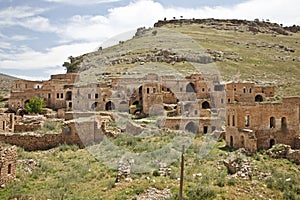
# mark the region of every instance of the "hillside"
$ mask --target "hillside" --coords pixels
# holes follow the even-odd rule
[[[63,144],[56,148],[40,151],[26,151],[18,147],[17,173],[15,181],[0,187],[0,199],[109,199],[121,200],[178,199],[179,188],[181,147],[186,144],[185,155],[183,198],[192,200],[215,199],[247,200],[258,199],[291,199],[300,200],[300,172],[299,160],[292,161],[282,158],[274,159],[271,155],[284,155],[286,147],[282,145],[274,145],[270,151],[262,150],[252,154],[245,149],[236,150],[227,146],[224,140],[213,134],[201,134],[185,133],[160,128],[154,116],[133,120],[140,126],[150,128],[140,134],[127,134],[122,125],[138,128],[126,122],[128,115],[107,111],[102,116],[107,123],[102,123],[107,129],[120,133],[113,137],[104,137],[102,144],[92,144],[83,148],[73,145]],[[300,62],[299,27],[286,27],[268,22],[236,20],[195,19],[183,20],[158,21],[153,28],[139,28],[132,39],[125,41],[119,40],[119,44],[106,48],[99,47],[98,51],[88,53],[78,57],[71,57],[70,62],[65,65],[70,73],[76,71],[81,74],[78,86],[108,83],[112,83],[114,77],[142,77],[151,73],[163,75],[168,78],[168,75],[176,75],[176,78],[196,73],[219,74],[224,81],[253,81],[261,85],[275,85],[279,95],[286,96],[300,95]],[[62,134],[73,134],[64,123]],[[122,93],[114,89],[112,98]],[[91,126],[95,137],[96,123]],[[11,78],[7,76],[6,85],[10,84]],[[82,130],[86,132],[90,129],[84,126]],[[110,121],[110,113],[114,117],[114,121]],[[95,92],[88,88],[87,93]],[[48,128],[55,127],[49,123]],[[169,148],[176,151],[167,151]],[[76,95],[80,96],[78,89]],[[106,93],[105,88],[101,92]]]
[[[10,92],[13,85],[13,81],[16,80],[18,80],[18,78],[11,76],[0,73],[0,96],[7,97],[8,97]]]
[[[99,48],[98,51],[86,54],[78,58],[81,62],[81,71],[89,81],[104,80],[100,78],[104,73],[108,80],[117,74],[108,74],[115,71],[119,74],[131,71],[134,73],[156,68],[156,72],[164,73],[163,68],[166,67],[185,75],[201,71],[204,72],[208,69],[214,68],[221,73],[223,80],[228,81],[232,80],[239,81],[252,81],[262,85],[267,84],[275,85],[277,90],[277,94],[283,96],[291,96],[300,95],[300,82],[299,78],[300,72],[300,34],[298,26],[288,27],[283,27],[275,23],[254,21],[236,20],[217,20],[213,19],[199,20],[191,19],[193,20],[180,20],[160,21],[154,25],[156,27],[147,29],[143,28],[139,28],[133,39],[126,41],[119,41],[119,44],[105,49]],[[203,63],[207,66],[203,68]]]

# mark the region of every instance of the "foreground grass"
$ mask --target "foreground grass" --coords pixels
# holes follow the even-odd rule
[[[157,174],[152,172],[141,174],[131,174],[132,182],[127,182],[124,180],[117,184],[115,182],[117,171],[112,169],[98,161],[85,149],[80,149],[76,146],[68,146],[64,145],[57,148],[46,151],[27,152],[18,148],[18,153],[19,159],[33,159],[39,162],[31,174],[27,173],[24,165],[18,165],[17,177],[16,181],[7,185],[5,189],[1,189],[0,195],[0,199],[8,199],[12,198],[25,199],[133,199],[151,186],[159,189],[170,188],[173,194],[173,199],[177,199],[178,195],[180,170],[180,163],[179,159],[169,166],[172,170],[171,175],[166,177],[153,176]],[[261,180],[254,174],[251,181],[233,177],[228,173],[227,169],[221,162],[230,156],[238,153],[224,147],[224,141],[219,141],[208,155],[202,158],[199,157],[199,148],[204,138],[196,136],[193,143],[186,151],[185,164],[184,195],[185,199],[294,199],[299,199],[300,195],[300,181],[299,166],[283,159],[275,160],[270,158],[263,153],[259,153],[252,157],[244,157],[251,160],[251,161],[258,171],[271,173],[273,177]],[[115,143],[134,151],[133,145],[137,145],[132,137],[121,136],[115,139]],[[155,138],[151,141],[147,140],[148,143],[158,144],[160,142]],[[193,175],[202,173],[202,176],[198,177]],[[164,134],[165,141],[168,140]],[[147,147],[152,148],[149,144]]]

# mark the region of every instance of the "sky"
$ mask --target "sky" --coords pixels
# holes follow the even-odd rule
[[[65,68],[61,65],[67,60],[69,56],[77,56],[97,50],[106,41],[115,36],[128,31],[133,31],[140,27],[153,27],[154,23],[165,18],[170,19],[174,17],[179,18],[209,18],[232,19],[245,19],[249,20],[260,19],[266,19],[286,26],[295,25],[300,25],[300,0],[186,0],[84,0],[0,0],[0,73],[4,73],[26,79],[35,80],[45,80],[49,79],[51,74],[65,73]]]

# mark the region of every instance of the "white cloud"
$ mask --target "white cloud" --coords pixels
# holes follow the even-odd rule
[[[36,16],[37,17],[33,17],[27,18],[23,20],[18,21],[17,24],[25,28],[27,28],[35,31],[44,32],[56,32],[57,30],[57,28],[49,23],[49,19],[44,17]]]
[[[19,6],[17,7],[10,7],[0,10],[0,26],[10,26],[15,25],[21,18],[21,20],[25,18],[35,16],[45,11],[45,9],[39,8],[34,8],[27,6]]]
[[[108,3],[120,1],[121,0],[82,0],[78,1],[74,0],[44,0],[48,2],[60,3],[69,4],[78,6],[83,5],[88,5],[95,4]]]
[[[297,11],[300,10],[300,4],[297,3],[298,0],[267,0],[263,1],[259,0],[252,0],[230,7],[211,7],[189,8],[179,8],[175,7],[169,8],[165,8],[159,3],[155,2],[152,0],[140,0],[132,2],[126,6],[114,8],[109,10],[107,15],[81,16],[77,15],[72,17],[65,26],[60,28],[60,34],[64,41],[70,40],[99,41],[117,34],[143,26],[152,26],[156,21],[165,17],[171,19],[174,17],[178,18],[182,16],[185,18],[218,18],[243,19],[254,20],[255,18],[264,19],[269,19],[273,22],[283,23],[284,25],[300,24],[300,16]]]
[[[54,47],[49,49],[44,53],[36,51],[24,46],[18,53],[12,54],[0,54],[1,61],[0,65],[0,69],[18,69],[39,70],[48,69],[54,66],[62,66],[63,62],[68,60],[67,59],[70,55],[74,56],[78,56],[85,52],[89,52],[94,50],[100,45],[97,43],[93,43],[82,43],[69,45],[65,45]]]

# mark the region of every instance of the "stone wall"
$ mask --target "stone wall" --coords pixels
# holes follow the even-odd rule
[[[9,182],[13,181],[16,177],[16,166],[17,154],[17,150],[15,146],[5,148],[0,146],[0,184],[1,186]]]
[[[61,134],[43,134],[45,135],[37,134],[30,134],[26,133],[28,134],[0,134],[0,142],[8,143],[9,144],[18,146],[30,151],[35,150],[40,150],[52,148],[57,146],[62,143],[63,143]]]

